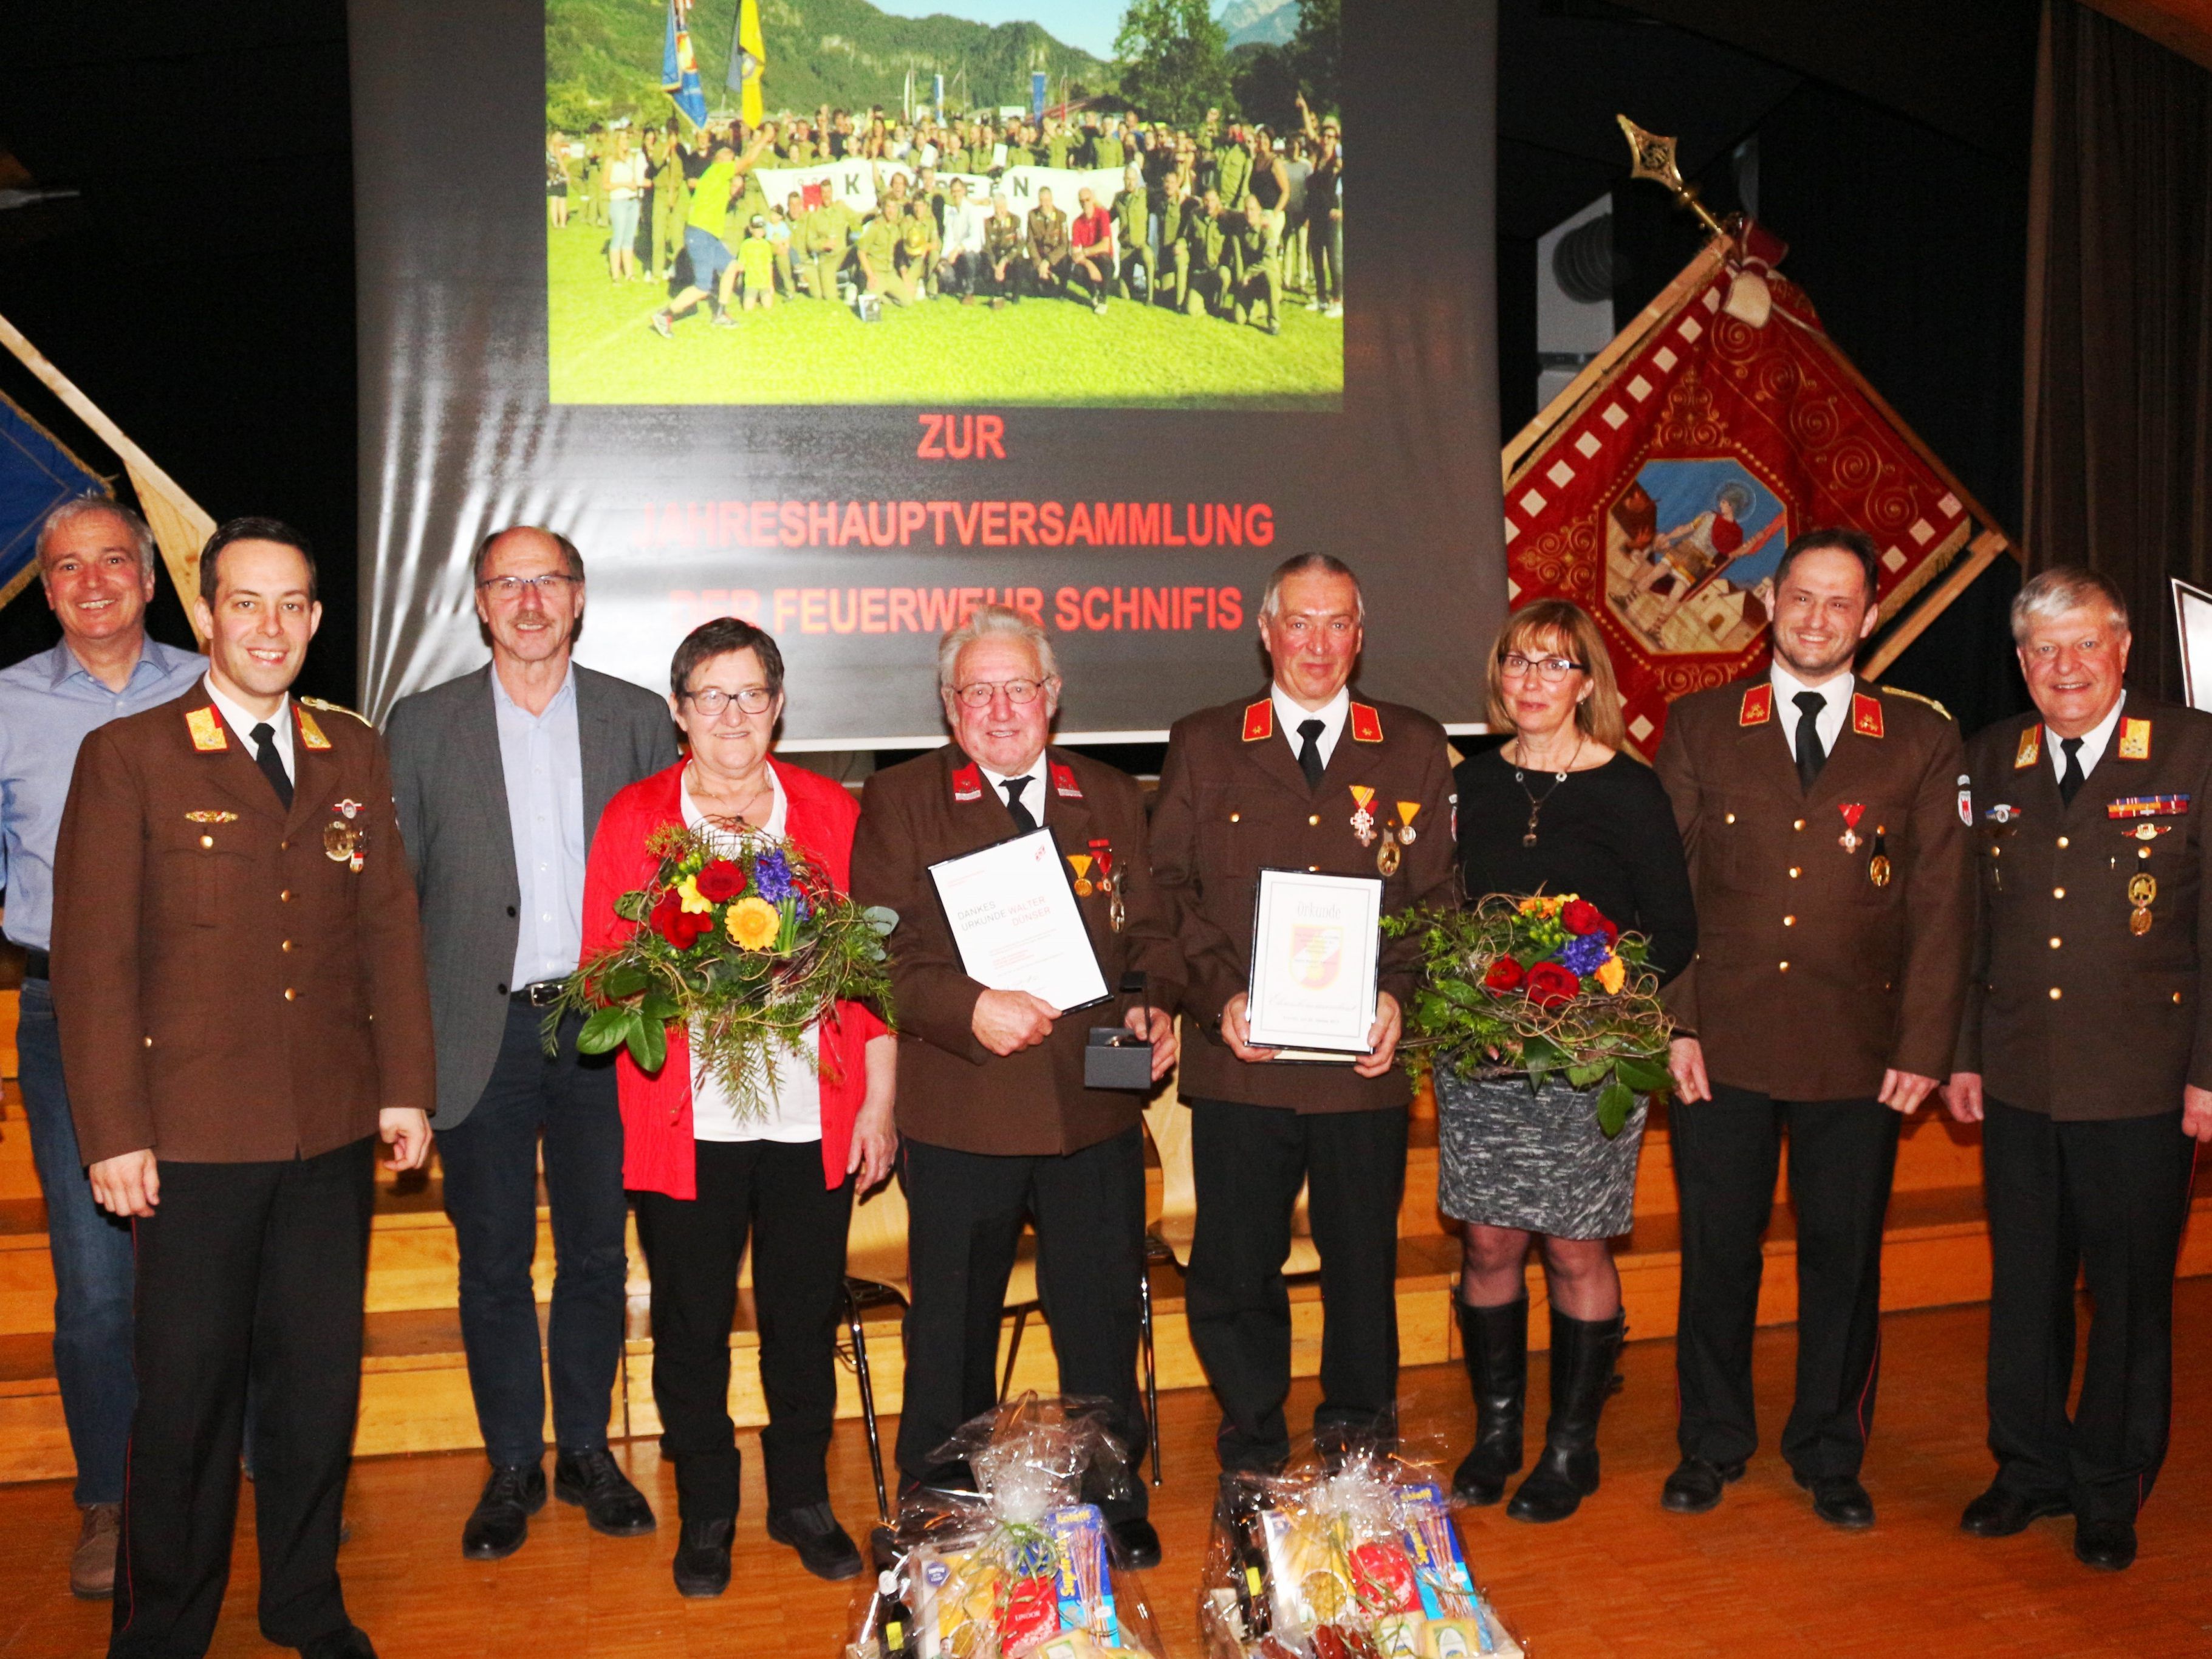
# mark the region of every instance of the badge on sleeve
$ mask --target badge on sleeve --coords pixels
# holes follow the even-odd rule
[[[1973,816],[1970,775],[1960,775],[1957,781],[1957,806],[1962,825],[1971,829],[1973,823]]]

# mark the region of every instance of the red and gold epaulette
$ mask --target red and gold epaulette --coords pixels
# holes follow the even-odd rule
[[[1244,712],[1242,732],[1243,740],[1247,743],[1262,741],[1273,736],[1273,709],[1272,697],[1259,700],[1249,705]]]
[[[1370,706],[1354,702],[1350,704],[1349,727],[1354,740],[1364,743],[1380,743],[1383,741],[1383,732],[1377,711]]]
[[[1048,777],[1055,794],[1063,799],[1084,799],[1083,793],[1072,768],[1062,763],[1048,763]]]
[[[327,750],[331,748],[331,742],[304,705],[296,702],[294,706],[297,718],[299,732],[303,744],[309,750]]]
[[[1863,692],[1854,693],[1852,702],[1852,730],[1858,735],[1878,739],[1884,736],[1883,714],[1881,703],[1876,697]]]
[[[2040,757],[2041,724],[2032,725],[2021,732],[2017,744],[2014,766],[2015,770],[2026,770],[2037,764]]]
[[[1763,725],[1771,720],[1773,711],[1773,689],[1771,682],[1762,682],[1745,688],[1739,715],[1739,727],[1747,727]]]
[[[225,726],[216,710],[210,705],[188,710],[185,718],[194,749],[201,752],[223,752],[228,747]]]
[[[983,794],[983,781],[979,765],[971,762],[955,769],[951,777],[953,799],[961,803],[981,800]]]
[[[2152,721],[2145,718],[2124,718],[2115,748],[2118,758],[2125,761],[2148,761],[2151,756]]]

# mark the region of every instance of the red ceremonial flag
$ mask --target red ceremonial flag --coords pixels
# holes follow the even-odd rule
[[[2007,544],[1987,516],[1863,379],[1824,331],[1807,295],[1772,270],[1786,250],[1757,226],[1714,242],[1506,451],[1505,499],[1510,604],[1555,596],[1573,600],[1595,617],[1612,652],[1631,740],[1647,756],[1656,747],[1671,698],[1747,675],[1765,664],[1774,570],[1788,542],[1812,527],[1852,526],[1870,534],[1880,550],[1879,596],[1885,625],[1970,544],[1977,555],[1966,576]]]

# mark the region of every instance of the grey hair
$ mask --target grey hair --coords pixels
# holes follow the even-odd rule
[[[84,517],[96,514],[112,517],[124,526],[132,537],[144,575],[155,573],[157,550],[155,538],[145,520],[136,512],[106,495],[88,494],[60,503],[50,510],[40,522],[34,545],[34,562],[43,575],[49,541],[67,526]]]
[[[2129,629],[2129,614],[2124,598],[2117,586],[2102,574],[2082,566],[2058,565],[2042,571],[2025,583],[2011,604],[2009,617],[2011,631],[2016,646],[2024,644],[2029,630],[2036,623],[2051,621],[2072,611],[2101,602],[2122,630]]]
[[[1261,622],[1271,620],[1279,612],[1281,586],[1291,577],[1304,574],[1324,574],[1348,579],[1354,586],[1358,621],[1364,626],[1364,592],[1356,574],[1346,563],[1333,556],[1320,552],[1310,552],[1286,559],[1271,573],[1257,613]]]
[[[489,532],[477,545],[472,563],[472,580],[481,581],[487,560],[495,544],[505,535],[519,531],[530,531],[547,537],[556,544],[562,556],[565,572],[573,580],[582,581],[586,576],[584,562],[580,550],[570,538],[557,532],[538,526],[513,525]]]
[[[1043,627],[1026,614],[1005,606],[986,605],[978,607],[964,622],[942,636],[938,650],[938,675],[940,690],[951,689],[959,654],[969,645],[987,638],[1018,639],[1030,645],[1036,658],[1042,677],[1048,680],[1059,678],[1055,655],[1049,638]]]

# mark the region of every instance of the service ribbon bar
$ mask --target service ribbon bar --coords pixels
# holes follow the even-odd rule
[[[2107,806],[2107,817],[2117,820],[2140,818],[2186,813],[2191,797],[2185,793],[2127,797],[2113,800]]]

